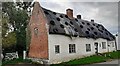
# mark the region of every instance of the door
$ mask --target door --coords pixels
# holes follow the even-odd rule
[[[98,54],[98,42],[96,42],[94,43],[95,47],[95,53]]]

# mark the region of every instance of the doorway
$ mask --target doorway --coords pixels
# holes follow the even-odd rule
[[[98,42],[96,42],[94,43],[95,47],[95,54],[98,54]]]

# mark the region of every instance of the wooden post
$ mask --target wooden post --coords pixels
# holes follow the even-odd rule
[[[23,59],[26,59],[26,51],[23,51]]]
[[[18,53],[16,50],[16,58],[19,58]]]

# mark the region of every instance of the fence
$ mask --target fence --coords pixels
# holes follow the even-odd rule
[[[5,56],[5,60],[11,60],[16,58],[20,58],[18,56],[18,52],[14,52],[12,53],[6,53]]]

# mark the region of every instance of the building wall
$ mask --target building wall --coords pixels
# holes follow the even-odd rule
[[[108,50],[107,43],[108,43],[106,39],[104,39],[100,38],[95,40],[90,38],[84,38],[77,37],[75,38],[74,36],[72,40],[71,38],[67,36],[61,35],[49,34],[51,35],[48,35],[49,50],[49,63],[57,63],[71,60],[77,58],[83,57],[95,54],[95,47],[94,42],[98,42],[98,48],[99,46],[98,51],[100,53],[108,52]],[[69,53],[69,44],[76,44],[76,53]],[[60,47],[60,53],[59,54],[55,54],[55,45],[59,45]],[[91,51],[90,52],[86,52],[86,44],[91,44]],[[99,44],[103,43],[101,42],[106,42],[106,49],[102,49],[102,45],[101,44],[101,48]]]
[[[42,9],[39,4],[40,3],[35,3],[35,5],[33,9],[32,15],[30,20],[29,25],[31,32],[31,41],[29,51],[29,56],[30,58],[45,59],[49,59],[50,64],[51,63],[55,63],[62,62],[70,60],[77,58],[88,56],[95,54],[95,47],[94,42],[98,42],[98,53],[102,53],[110,51],[114,51],[116,49],[111,46],[111,43],[114,43],[114,41],[108,41],[105,39],[100,38],[95,40],[90,38],[86,38],[74,37],[71,39],[70,37],[62,35],[48,34],[49,30],[48,28],[49,26],[47,24],[47,20],[45,15]],[[76,46],[76,53],[69,53],[69,44],[75,44]],[[60,52],[59,54],[55,54],[55,45],[60,45]],[[86,52],[86,44],[91,44],[91,50],[90,52]],[[106,43],[106,49],[102,49],[102,42],[106,42]],[[38,33],[39,34],[35,35],[35,31],[34,31],[37,26],[38,32]],[[110,44],[110,46],[108,49],[108,45],[107,44]]]
[[[117,50],[120,50],[120,45],[118,39],[119,38],[118,35],[114,37],[116,37],[116,40]]]
[[[41,8],[39,3],[37,2],[36,1],[33,9],[32,15],[30,19],[29,25],[31,33],[31,39],[29,51],[29,57],[32,58],[47,59],[48,59],[48,33],[47,35],[48,32],[46,26],[47,21],[43,11],[42,12],[42,8]],[[34,30],[37,29],[36,31]],[[36,34],[34,33],[37,32]]]
[[[116,51],[115,41],[108,41],[108,46],[109,44],[108,51],[109,52]]]

